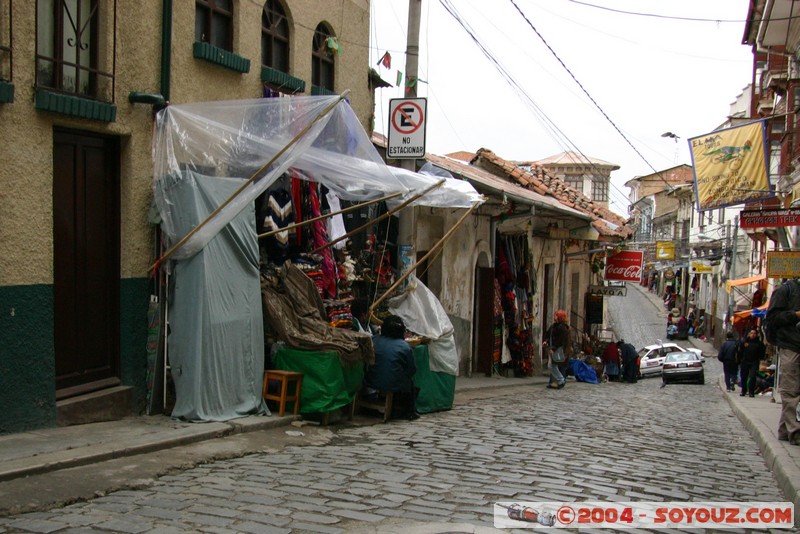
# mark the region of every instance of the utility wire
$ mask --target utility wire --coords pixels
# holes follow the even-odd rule
[[[648,166],[654,173],[658,172],[633,144],[589,93],[582,84],[575,76],[532,23],[520,8],[514,0],[509,0],[548,49],[556,59],[567,72],[605,118]]]
[[[771,21],[769,22],[793,20],[800,18],[799,16],[779,17],[764,19],[730,19],[708,18],[702,18],[684,17],[663,15],[651,13],[635,12],[628,11],[601,6],[578,0],[568,0],[569,2],[594,8],[628,15],[641,16],[663,19],[697,22],[730,23],[739,23]]]
[[[527,103],[533,113],[539,118],[540,122],[554,140],[561,146],[564,151],[570,151],[579,153],[594,168],[597,178],[603,175],[595,165],[547,115],[526,92],[480,39],[469,24],[449,0],[439,0],[448,13],[458,22],[487,58],[495,67],[501,75],[522,100]],[[617,189],[624,200],[623,206],[627,205],[627,196]],[[612,188],[617,188],[609,178],[608,182]],[[587,195],[582,193],[586,198],[592,198]],[[626,216],[617,214],[622,218]]]

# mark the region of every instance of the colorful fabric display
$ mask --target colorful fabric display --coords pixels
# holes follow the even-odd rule
[[[348,302],[337,300],[331,300],[329,299],[324,301],[325,306],[331,326],[338,328],[352,328],[352,315],[350,305]]]
[[[294,223],[294,210],[291,195],[287,190],[279,189],[269,193],[265,199],[266,206],[263,227],[265,232],[280,230]],[[269,256],[274,262],[279,263],[288,255],[295,242],[295,236],[293,232],[285,230],[265,238],[265,244]]]
[[[336,297],[337,288],[336,283],[337,276],[336,271],[336,265],[333,259],[333,254],[329,246],[319,252],[322,256],[323,290],[323,298],[332,298]],[[327,245],[329,241],[325,222],[321,220],[312,223],[313,229],[313,245],[315,249]],[[308,192],[311,211],[310,215],[312,219],[321,216],[321,207],[317,189],[317,184],[313,183],[309,183]]]

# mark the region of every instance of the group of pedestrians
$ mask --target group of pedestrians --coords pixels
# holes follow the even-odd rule
[[[555,322],[547,329],[543,346],[548,357],[550,379],[547,387],[551,389],[561,389],[565,387],[567,371],[569,360],[573,353],[573,346],[570,328],[567,322],[567,311],[559,309],[554,313]],[[622,380],[628,383],[636,383],[638,373],[638,357],[635,346],[622,340],[608,344],[603,354],[602,358],[606,374],[610,380]]]
[[[768,310],[762,326],[768,343],[778,349],[779,392],[781,404],[781,412],[777,431],[778,439],[800,446],[800,411],[798,407],[800,400],[800,282],[796,279],[789,279],[776,288],[770,297]],[[733,333],[728,333],[725,342],[720,349],[718,356],[724,367],[725,381],[728,391],[735,391],[737,370],[742,388],[740,395],[753,397],[758,386],[758,375],[760,362],[765,359],[766,348],[759,338],[758,331],[752,328],[743,340],[737,343],[733,338]],[[773,378],[769,371],[775,368],[769,365],[765,382]]]
[[[608,344],[605,349],[602,358],[605,373],[609,381],[623,381],[627,383],[636,383],[639,369],[638,364],[638,356],[635,347],[631,344],[621,340]]]
[[[737,383],[737,377],[741,387],[740,396],[747,396],[754,397],[760,364],[766,357],[766,347],[759,337],[757,329],[751,329],[745,338],[737,342],[734,338],[733,332],[727,332],[725,341],[718,351],[718,359],[723,365],[724,377],[727,391],[735,391]]]

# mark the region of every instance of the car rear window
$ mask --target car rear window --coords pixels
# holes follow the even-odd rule
[[[674,352],[667,355],[666,361],[674,362],[688,361],[695,360],[697,356],[693,353],[689,352]]]

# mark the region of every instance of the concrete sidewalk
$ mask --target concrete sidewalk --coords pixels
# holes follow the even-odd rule
[[[738,387],[736,392],[726,392],[724,384],[724,377],[720,375],[716,384],[720,392],[725,398],[733,411],[758,444],[765,462],[774,475],[787,500],[794,502],[796,513],[796,526],[800,520],[797,512],[800,508],[800,446],[793,446],[787,442],[778,440],[777,430],[780,417],[781,403],[772,396],[740,397]],[[687,342],[702,351],[706,359],[716,359],[719,350],[710,343],[690,336]],[[658,296],[638,285],[628,285],[647,296],[664,318],[665,327],[667,311]]]

